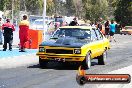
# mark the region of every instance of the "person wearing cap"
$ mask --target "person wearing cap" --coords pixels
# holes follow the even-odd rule
[[[9,43],[9,50],[12,51],[12,47],[13,37],[13,31],[15,31],[15,29],[14,25],[10,23],[10,19],[6,19],[6,24],[5,22],[2,26],[2,30],[4,31],[3,36],[4,36],[4,40],[3,51],[6,51],[7,47],[7,43]]]
[[[70,22],[69,26],[75,26],[79,25],[77,21],[77,20],[76,16],[73,20],[73,21]]]
[[[19,24],[19,32],[20,46],[20,51],[18,52],[25,52],[25,45],[28,40],[29,40],[29,35],[28,37],[29,32],[28,34],[29,30],[29,21],[27,21],[27,16],[25,15],[24,14],[23,19]]]
[[[3,22],[1,16],[0,19],[0,45],[2,45],[2,34],[3,34],[2,30],[2,26]]]

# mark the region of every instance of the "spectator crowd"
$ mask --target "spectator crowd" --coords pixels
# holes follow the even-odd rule
[[[6,51],[7,47],[7,44],[9,44],[9,50],[12,51],[13,34],[13,31],[15,31],[15,27],[14,26],[10,21],[10,19],[6,19],[6,20],[5,24],[2,20],[2,18],[0,18],[0,45],[3,45],[3,51]],[[114,35],[118,27],[116,22],[113,20],[110,21],[108,20],[104,22],[102,19],[99,19],[98,22],[92,22],[89,24],[85,24],[85,26],[93,26],[99,29],[104,35],[104,36],[110,40],[110,43],[113,39],[116,43],[115,37],[114,39]],[[27,15],[24,15],[22,21],[20,21],[19,26],[19,31],[20,47],[20,51],[18,52],[25,52],[25,44],[28,40],[29,41],[28,33],[29,27],[29,20],[28,22],[27,18],[28,20]],[[67,22],[65,23],[62,22],[61,25],[62,23],[61,27],[62,26],[78,26],[83,24],[79,24],[77,19],[76,17],[68,24]],[[56,26],[55,28],[58,27],[56,28],[60,27],[60,26]],[[2,36],[4,36],[4,39],[2,39]],[[5,40],[4,41],[4,42],[1,41]]]

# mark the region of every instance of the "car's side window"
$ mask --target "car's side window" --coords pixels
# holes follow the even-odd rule
[[[59,35],[60,30],[56,30],[53,35],[53,37],[58,37]]]
[[[95,30],[97,35],[98,39],[99,40],[103,39],[103,37],[99,30],[97,29]]]
[[[92,29],[91,32],[91,37],[93,41],[99,40],[97,38],[96,32],[95,34],[95,29]]]

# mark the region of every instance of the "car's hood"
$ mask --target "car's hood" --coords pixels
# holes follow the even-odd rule
[[[56,39],[52,39],[48,41],[43,42],[40,46],[47,46],[60,47],[66,47],[79,48],[88,43],[89,42],[83,39],[69,38],[60,38],[58,39],[54,40]]]

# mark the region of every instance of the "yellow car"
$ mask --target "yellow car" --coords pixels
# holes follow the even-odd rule
[[[51,61],[71,62],[77,62],[81,63],[82,66],[86,68],[90,68],[91,64],[91,60],[94,59],[98,59],[98,64],[102,64],[101,65],[105,64],[105,62],[107,55],[107,51],[110,47],[110,45],[109,40],[105,38],[101,32],[95,27],[87,26],[63,26],[65,27],[61,27],[55,31],[49,41],[45,41],[41,44],[39,46],[39,50],[36,55],[40,56],[39,57],[39,61],[40,67],[45,67],[48,62]]]
[[[125,26],[125,28],[124,28],[121,30],[120,31],[121,36],[122,34],[126,35],[127,34],[132,35],[132,26]]]

